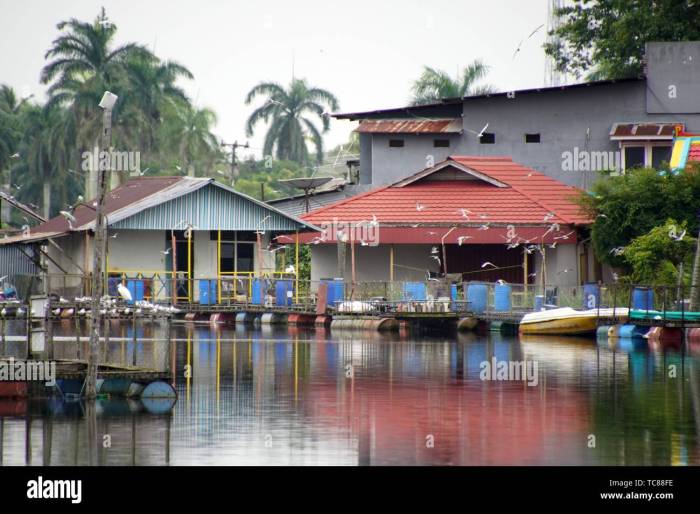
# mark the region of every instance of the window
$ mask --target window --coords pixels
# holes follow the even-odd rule
[[[671,158],[672,148],[669,143],[651,142],[638,142],[634,144],[626,143],[622,144],[621,150],[624,161],[623,166],[624,169],[630,169],[636,167],[651,167],[655,169],[662,168],[662,165],[669,162]]]
[[[434,139],[433,142],[433,146],[437,148],[448,148],[450,147],[450,143],[449,139]]]
[[[402,139],[390,139],[389,142],[389,147],[395,148],[404,147],[404,140]]]
[[[636,167],[641,167],[645,166],[645,146],[624,146],[624,165],[625,169],[630,169]]]
[[[495,144],[495,134],[493,133],[484,132],[480,138],[480,143],[483,144]]]
[[[662,167],[663,163],[669,164],[671,158],[672,148],[671,146],[652,146],[651,149],[652,153],[651,158],[651,164],[654,169],[658,169]]]
[[[525,136],[525,142],[528,143],[540,143],[540,134],[538,133],[526,133]]]

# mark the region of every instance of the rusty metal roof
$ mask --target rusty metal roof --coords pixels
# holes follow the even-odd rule
[[[610,136],[610,140],[633,140],[637,139],[648,140],[672,140],[677,126],[682,131],[684,127],[683,123],[673,122],[657,122],[653,123],[647,122],[639,122],[637,123],[615,123],[611,129]]]
[[[462,123],[460,118],[449,118],[447,119],[405,119],[383,120],[363,120],[356,129],[357,132],[364,133],[385,133],[408,134],[434,134],[449,133],[458,134],[462,132]]]

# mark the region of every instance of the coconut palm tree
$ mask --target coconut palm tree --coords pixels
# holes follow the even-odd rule
[[[62,118],[68,113],[58,105],[44,107],[37,105],[28,105],[22,112],[23,137],[19,145],[19,152],[21,157],[13,167],[13,172],[20,187],[17,197],[28,203],[41,201],[43,216],[48,217],[57,210],[52,207],[52,192],[58,192],[59,197],[66,197],[65,190],[73,182],[58,172],[66,169],[73,154],[72,141],[65,133]]]
[[[445,98],[461,98],[467,96],[493,92],[493,87],[489,85],[483,85],[477,86],[476,83],[486,77],[489,67],[479,60],[475,60],[466,66],[460,76],[454,78],[444,71],[425,66],[419,79],[415,81],[412,87],[413,97],[411,101],[412,105],[418,105],[437,102]]]
[[[101,111],[97,106],[104,91],[109,90],[121,97],[113,112],[113,139],[115,146],[140,143],[137,135],[143,126],[143,118],[125,97],[129,87],[127,66],[130,61],[138,58],[155,61],[155,57],[141,45],[131,43],[111,48],[117,28],[107,17],[104,7],[93,24],[74,19],[60,22],[57,27],[62,33],[54,41],[44,57],[52,60],[42,69],[40,78],[42,83],[49,84],[47,108],[62,104],[68,106],[73,119],[65,120],[73,126],[76,137],[75,145],[79,153],[97,148],[101,121]],[[127,179],[123,172],[119,177],[121,183]],[[89,182],[95,177],[87,177]]]
[[[303,164],[309,163],[309,152],[307,146],[307,139],[315,145],[316,161],[320,163],[323,158],[323,143],[322,134],[329,130],[329,119],[325,107],[331,110],[339,110],[339,105],[335,96],[327,90],[309,86],[304,79],[293,79],[287,89],[277,83],[269,82],[259,83],[250,90],[245,99],[246,104],[250,104],[259,96],[266,97],[266,102],[252,112],[246,123],[247,136],[252,136],[256,124],[261,121],[269,123],[263,149],[265,156],[275,154],[278,159],[290,160]],[[309,115],[315,115],[322,120],[322,130],[318,129]]]
[[[9,170],[12,158],[16,155],[18,145],[21,139],[22,134],[21,121],[21,111],[28,101],[28,97],[19,100],[13,88],[4,84],[0,88],[0,178],[5,170]],[[8,182],[11,182],[11,176],[8,176]]]
[[[192,175],[197,175],[197,168],[202,169],[213,165],[220,157],[220,145],[216,138],[211,131],[217,120],[215,113],[211,110],[206,108],[198,109],[194,107],[188,102],[178,102],[166,108],[168,115],[168,121],[163,128],[163,138],[179,159],[178,163],[173,163],[180,171]]]
[[[148,154],[154,149],[159,125],[163,122],[163,112],[168,105],[172,106],[178,103],[188,104],[189,100],[183,89],[176,84],[177,80],[182,77],[192,80],[193,76],[187,68],[176,62],[172,61],[161,62],[157,59],[138,56],[129,59],[126,64],[129,83],[129,88],[124,91],[124,98],[120,98],[120,102],[133,108],[137,116],[141,118],[140,125],[139,147],[144,154]]]

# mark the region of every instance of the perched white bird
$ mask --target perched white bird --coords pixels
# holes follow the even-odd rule
[[[285,273],[296,274],[294,265],[290,265],[286,267],[285,272]]]
[[[129,302],[133,300],[132,294],[131,293],[127,287],[126,287],[121,283],[120,282],[117,286],[117,290],[120,296],[120,297]]]

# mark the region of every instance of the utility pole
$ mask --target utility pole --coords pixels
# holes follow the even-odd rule
[[[230,179],[232,186],[236,177],[237,158],[236,153],[237,148],[241,147],[246,149],[249,148],[249,144],[247,141],[244,145],[240,145],[237,140],[232,143],[226,143],[222,142],[221,145],[224,147],[231,147]]]
[[[102,317],[100,312],[104,286],[103,269],[103,262],[106,236],[104,214],[104,203],[110,178],[110,159],[100,159],[97,171],[97,190],[96,211],[93,246],[93,264],[91,286],[92,301],[90,346],[88,356],[88,365],[85,388],[85,394],[88,399],[94,399],[96,395],[97,368],[99,364],[100,336]],[[103,110],[102,151],[109,152],[111,144],[111,136],[112,110],[118,97],[106,90],[99,105]]]

